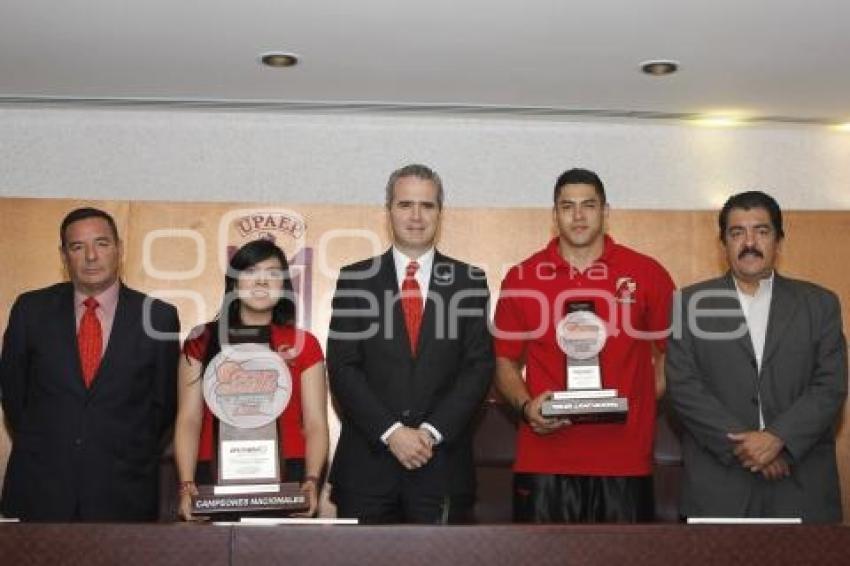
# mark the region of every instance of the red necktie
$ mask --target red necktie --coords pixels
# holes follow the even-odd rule
[[[102,352],[102,331],[100,322],[97,317],[96,310],[98,303],[93,297],[89,297],[83,303],[86,309],[81,319],[78,334],[78,345],[85,386],[89,388],[94,378],[101,360]]]
[[[416,355],[422,316],[423,300],[420,287],[415,277],[416,272],[419,268],[419,264],[415,261],[412,261],[407,265],[405,278],[402,284],[402,307],[403,311],[412,354]]]

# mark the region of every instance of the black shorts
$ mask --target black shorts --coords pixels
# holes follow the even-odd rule
[[[514,477],[514,492],[513,501],[514,521],[522,523],[629,523],[652,522],[654,518],[653,476],[581,476],[548,474],[516,473]]]

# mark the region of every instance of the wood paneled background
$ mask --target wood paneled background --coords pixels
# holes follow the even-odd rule
[[[123,278],[128,285],[147,292],[164,293],[179,307],[184,334],[195,324],[210,319],[218,309],[224,279],[217,256],[224,244],[218,240],[221,220],[230,212],[244,208],[248,214],[287,209],[303,217],[306,229],[300,243],[272,231],[290,256],[301,244],[312,249],[312,293],[308,327],[324,344],[330,315],[330,298],[339,266],[383,250],[388,240],[384,209],[377,206],[339,206],[280,203],[275,205],[106,201],[96,202],[56,199],[0,198],[0,331],[5,329],[11,305],[18,293],[60,281],[64,276],[58,252],[58,227],[65,213],[80,205],[98,206],[114,214],[125,246]],[[608,231],[622,243],[655,257],[668,269],[679,287],[719,274],[726,269],[717,235],[717,211],[647,211],[611,210]],[[492,292],[497,292],[502,274],[511,266],[543,246],[553,234],[550,210],[541,208],[452,208],[445,210],[439,244],[443,252],[486,268]],[[785,211],[786,237],[779,267],[781,273],[814,281],[835,291],[841,297],[846,335],[850,312],[850,211]],[[838,455],[842,480],[845,516],[850,520],[850,429],[846,405],[838,436]],[[143,262],[145,237],[154,230],[181,230],[172,237],[160,237],[149,246],[149,267]],[[196,276],[162,278],[153,270],[188,273],[198,262],[199,249],[207,256]],[[10,443],[4,428],[0,427],[0,476],[5,468]]]

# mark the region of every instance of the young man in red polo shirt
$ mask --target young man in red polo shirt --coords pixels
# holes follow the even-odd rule
[[[547,246],[510,270],[504,279],[495,317],[496,386],[523,418],[518,431],[514,481],[514,519],[519,522],[643,522],[653,520],[652,459],[656,398],[663,390],[662,359],[674,283],[665,269],[655,260],[616,243],[605,232],[608,209],[603,184],[595,172],[573,168],[560,176],[555,184],[553,218],[559,234]],[[541,406],[556,391],[567,389],[566,357],[556,341],[556,326],[575,303],[591,309],[606,327],[607,337],[597,357],[603,388],[617,390],[618,396],[628,398],[628,412],[625,423],[572,424],[568,419],[542,417]]]

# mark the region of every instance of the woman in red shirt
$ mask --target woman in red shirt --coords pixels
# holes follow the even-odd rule
[[[328,454],[329,439],[326,409],[327,399],[324,362],[320,345],[313,335],[295,327],[295,303],[285,255],[272,241],[256,240],[243,245],[231,258],[229,271],[225,278],[225,292],[222,309],[216,319],[195,329],[185,342],[179,368],[179,401],[175,432],[175,457],[179,481],[179,497],[178,516],[184,520],[192,520],[191,496],[197,494],[196,483],[215,484],[210,464],[214,450],[214,432],[216,419],[203,400],[203,376],[207,365],[220,352],[219,327],[225,320],[229,328],[269,326],[270,349],[280,353],[289,367],[292,380],[292,393],[289,403],[277,420],[285,481],[302,481],[302,491],[307,495],[310,507],[302,516],[313,516],[317,509],[318,485]]]

